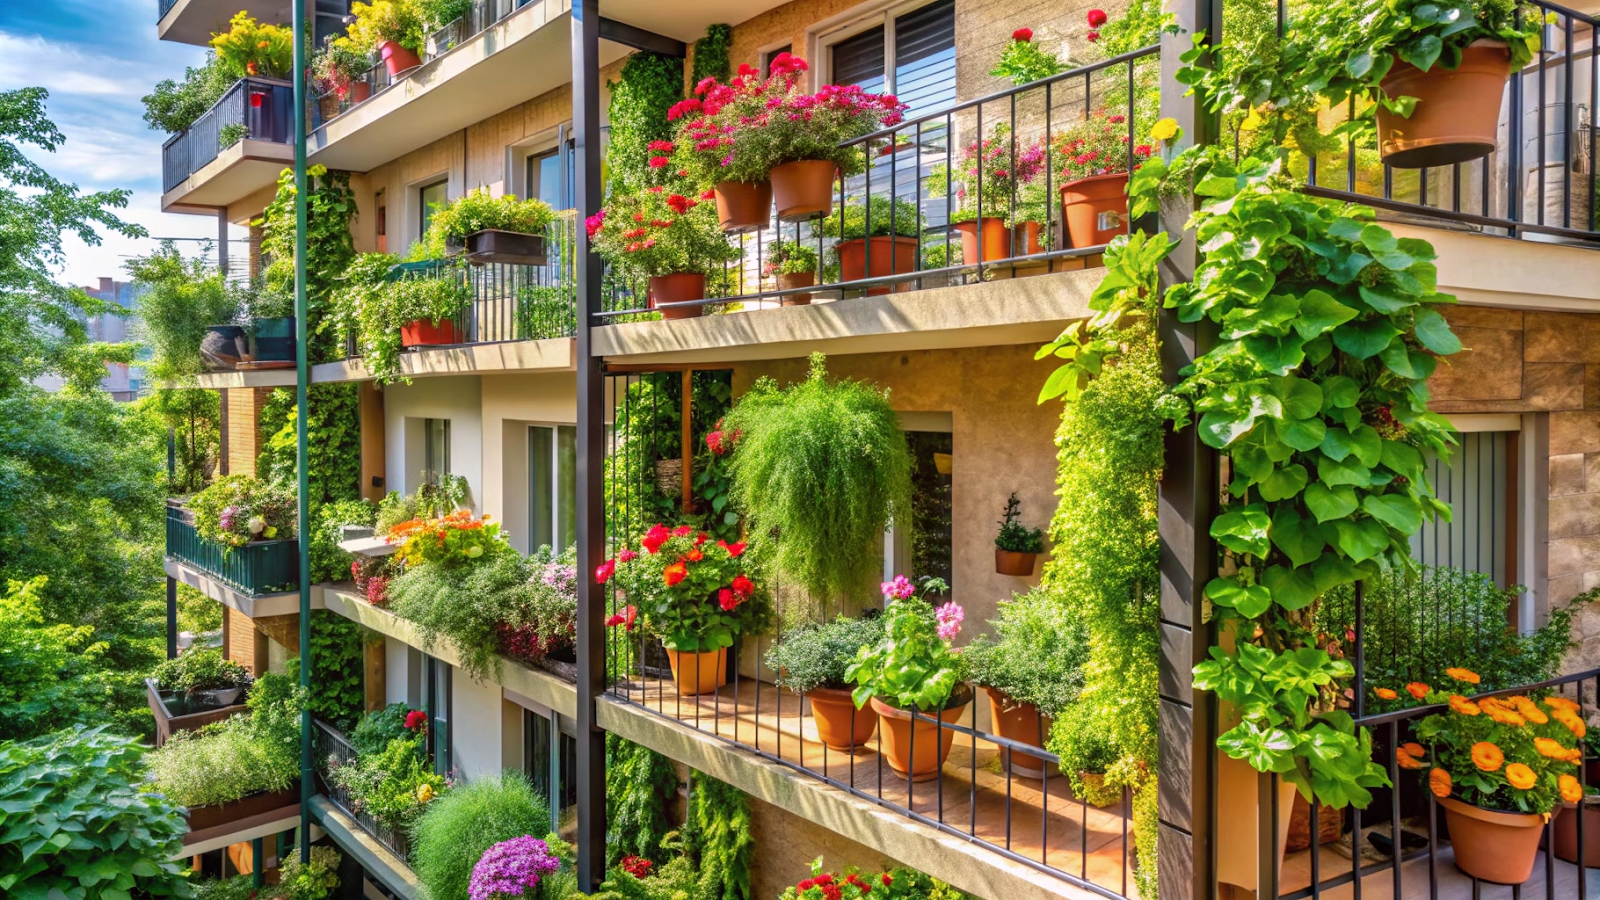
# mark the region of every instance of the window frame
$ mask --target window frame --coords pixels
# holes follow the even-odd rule
[[[434,417],[424,417],[422,428],[423,460],[423,483],[440,485],[439,476],[448,476],[452,474],[451,461],[451,422],[450,418]],[[434,423],[440,423],[441,439],[439,443],[443,454],[442,467],[435,457]]]
[[[831,81],[833,66],[833,46],[843,41],[876,27],[882,27],[884,32],[884,93],[899,95],[895,72],[896,46],[896,30],[893,25],[896,19],[944,0],[889,0],[866,5],[815,24],[808,29],[807,42],[814,51],[810,54],[817,62],[809,71],[812,92]]]
[[[536,430],[548,432],[549,465],[550,481],[544,487],[550,497],[548,530],[552,552],[560,554],[576,537],[576,425],[565,423],[529,423],[527,443],[528,489],[528,520],[527,524],[529,553],[534,552],[542,543],[538,538],[542,513],[538,507],[539,489],[535,464],[536,442],[533,435]],[[570,481],[570,493],[573,498],[571,514],[570,540],[561,540],[568,530],[562,523],[566,510],[562,503],[564,474]],[[564,433],[570,437],[573,455],[569,466],[563,474],[562,438]]]

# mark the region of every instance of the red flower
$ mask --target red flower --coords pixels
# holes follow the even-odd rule
[[[631,605],[626,607],[623,613],[615,614],[607,619],[605,623],[607,627],[614,627],[618,625],[623,625],[627,631],[631,631],[637,617],[637,607]]]
[[[825,900],[842,900],[842,892],[839,887],[830,883],[821,886],[821,890]]]
[[[882,882],[884,886],[888,886],[892,885],[893,881],[891,874],[885,872],[882,876]]]
[[[674,527],[671,531],[671,537],[678,537],[687,536],[693,532],[693,528],[687,524]]]
[[[641,543],[645,550],[652,555],[658,552],[660,548],[671,536],[665,525],[657,524],[650,529],[643,538]]]
[[[709,536],[704,531],[696,534],[694,545],[697,548],[709,540]]]
[[[1031,29],[1025,27],[1015,30],[1012,34],[1013,41],[1028,42],[1032,41],[1033,33]]]
[[[1087,14],[1087,19],[1088,25],[1092,28],[1097,29],[1106,24],[1108,20],[1108,16],[1106,12],[1100,9],[1090,9]]]
[[[655,156],[650,159],[648,164],[652,168],[663,168],[670,164],[670,158],[665,156]]]
[[[703,560],[704,556],[703,552],[697,546],[686,554],[685,560],[692,562],[698,562]]]
[[[712,189],[708,189],[701,193],[701,200],[715,200],[715,191]]]
[[[596,568],[595,573],[596,583],[601,584],[607,583],[615,572],[616,560],[608,560]]]
[[[718,546],[727,551],[731,558],[737,558],[743,553],[747,545],[746,541],[733,544],[729,544],[723,540],[718,540]]]
[[[696,205],[696,202],[682,195],[674,193],[667,198],[667,204],[674,210],[679,213],[685,213],[691,208]]]
[[[689,113],[699,112],[702,108],[701,100],[694,98],[688,98],[675,104],[668,110],[668,121],[674,121]]]
[[[740,573],[734,577],[731,584],[732,590],[737,594],[743,597],[747,598],[753,594],[754,584],[744,574]]]
[[[649,150],[659,152],[671,152],[674,148],[673,142],[662,140],[651,141],[647,146]]]
[[[404,722],[404,726],[407,730],[416,731],[426,728],[427,716],[425,712],[421,710],[413,710],[407,713]]]
[[[675,586],[684,580],[687,575],[687,568],[684,562],[680,561],[666,567],[663,572],[663,578],[666,585],[670,587]]]
[[[653,863],[648,859],[630,855],[625,857],[621,860],[620,865],[628,874],[638,879],[646,878],[651,874]]]
[[[733,591],[727,588],[723,588],[719,590],[719,603],[723,611],[733,611],[742,601]]]
[[[630,548],[624,548],[618,553],[617,560],[620,562],[628,562],[638,557],[638,554]]]

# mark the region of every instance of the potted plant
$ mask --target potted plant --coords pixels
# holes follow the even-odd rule
[[[837,258],[842,281],[847,282],[912,272],[916,271],[917,251],[923,224],[922,216],[913,202],[874,196],[866,203],[853,203],[831,213],[819,223],[823,236],[839,239],[831,251]],[[867,288],[867,295],[882,295],[891,292],[888,284]],[[897,292],[909,290],[909,283],[898,283],[892,289]]]
[[[399,375],[398,350],[407,347],[459,344],[464,338],[455,322],[470,306],[473,296],[464,275],[453,266],[445,265],[432,272],[406,277],[390,283],[376,294],[376,302],[363,305],[360,310],[361,330],[367,368],[375,375],[391,380]]]
[[[1107,245],[1114,237],[1127,231],[1128,221],[1127,189],[1131,162],[1135,168],[1140,161],[1150,157],[1153,148],[1144,144],[1131,145],[1130,134],[1125,117],[1097,110],[1075,125],[1062,131],[1054,140],[1053,153],[1060,166],[1059,173],[1060,194],[1067,233],[1074,248]]]
[[[1020,503],[1014,491],[1008,498],[995,543],[995,565],[997,574],[1019,577],[1031,577],[1035,568],[1037,555],[1043,551],[1044,535],[1042,529],[1025,527],[1018,521]]]
[[[1582,861],[1586,868],[1600,867],[1600,788],[1590,786],[1585,789],[1585,795],[1581,807],[1583,837]],[[1557,858],[1575,864],[1580,862],[1579,839],[1579,804],[1563,796],[1562,812],[1555,816],[1555,853]]]
[[[1044,140],[1020,141],[1014,136],[1008,122],[996,122],[988,137],[967,145],[954,169],[942,163],[931,168],[926,187],[930,196],[941,197],[953,192],[955,201],[949,219],[960,235],[964,264],[995,261],[1037,251],[1040,220],[1028,221],[1029,231],[1020,216],[1027,188],[1044,168],[1047,156]],[[1022,243],[1013,247],[1013,225],[1021,228]],[[1033,249],[1028,249],[1031,235]]]
[[[193,710],[233,705],[252,681],[251,671],[236,662],[223,658],[220,650],[213,648],[192,648],[176,657],[163,662],[155,669],[155,677],[159,688],[183,697],[186,708]]]
[[[740,256],[740,251],[727,242],[718,225],[711,191],[695,192],[682,179],[673,179],[671,186],[655,185],[633,194],[614,196],[612,202],[585,223],[593,247],[622,274],[648,279],[649,305],[667,319],[699,317],[702,313],[708,274]]]
[[[366,3],[356,0],[351,7],[352,21],[344,36],[335,40],[335,45],[346,47],[363,56],[377,53],[384,63],[391,79],[421,65],[420,53],[426,43],[425,18],[416,0],[376,0]]]
[[[249,358],[255,362],[294,362],[296,356],[294,302],[293,295],[276,288],[265,279],[257,277],[232,288],[236,295],[242,323],[249,342]]]
[[[453,253],[465,253],[474,264],[491,262],[524,265],[546,265],[544,230],[555,218],[549,205],[535,198],[520,200],[514,195],[491,197],[486,188],[481,187],[436,210],[430,222],[429,231],[441,236],[445,247]]]
[[[293,489],[276,481],[261,481],[248,474],[222,476],[188,500],[187,509],[192,513],[196,532],[200,538],[220,544],[227,550],[242,548],[254,542],[292,539],[295,533],[296,509]]]
[[[1052,726],[1052,718],[1076,700],[1083,684],[1083,668],[1088,656],[1088,638],[1082,623],[1069,615],[1063,601],[1039,588],[999,603],[999,618],[989,621],[997,636],[982,635],[962,650],[969,681],[987,694],[992,729],[998,737],[1042,748]],[[1002,762],[1012,773],[1031,778],[1043,778],[1050,767],[1038,760],[1003,751]]]
[[[871,707],[856,707],[845,671],[860,649],[883,640],[884,622],[880,616],[852,618],[842,615],[830,622],[804,625],[786,634],[768,650],[765,659],[767,666],[777,672],[776,684],[804,696],[809,702],[819,739],[831,749],[846,752],[867,742],[877,730],[877,715]]]
[[[941,727],[937,721],[958,722],[972,698],[972,691],[963,681],[963,661],[950,644],[959,631],[964,612],[953,600],[935,609],[903,574],[880,586],[888,605],[884,613],[884,638],[860,649],[844,675],[856,686],[851,696],[858,709],[870,703],[880,720],[883,752],[894,772],[915,782],[936,779],[953,743],[954,732]],[[921,588],[923,595],[943,593],[949,587],[937,578],[924,579]]]
[[[213,34],[210,44],[223,66],[236,78],[251,76],[286,80],[293,71],[293,32],[288,26],[262,25],[244,11],[239,11],[230,19],[228,31]]]
[[[658,523],[644,535],[637,550],[627,546],[595,571],[596,582],[603,585],[615,577],[622,593],[644,613],[646,627],[659,636],[668,656],[675,684],[681,694],[709,693],[726,684],[726,653],[736,637],[754,621],[756,585],[745,573],[746,543],[711,542],[706,534],[683,524],[671,529]]]
[[[1404,744],[1395,750],[1401,768],[1425,771],[1424,781],[1443,807],[1458,869],[1474,878],[1501,884],[1520,884],[1530,877],[1546,822],[1562,801],[1575,804],[1585,799],[1576,773],[1583,760],[1580,738],[1586,731],[1580,705],[1561,696],[1536,700],[1520,695],[1470,699],[1447,691],[1431,691],[1429,703],[1447,704],[1446,710],[1418,721],[1413,729],[1419,743]],[[1480,681],[1470,670],[1452,669],[1450,674],[1464,690]]]
[[[1090,703],[1081,701],[1068,704],[1053,723],[1048,743],[1058,754],[1060,771],[1067,775],[1075,797],[1092,806],[1103,808],[1116,804],[1122,798],[1122,788],[1106,776],[1119,762],[1117,748],[1103,719],[1104,711]]]
[[[796,242],[780,241],[774,245],[767,257],[763,269],[763,277],[774,277],[779,291],[815,286],[818,259],[815,251]],[[806,291],[782,295],[780,303],[784,306],[809,305],[813,293]]]
[[[353,106],[370,98],[371,85],[364,77],[369,64],[369,57],[330,37],[312,59],[310,76],[314,93],[318,98],[321,115],[324,122],[340,114],[346,102]]]

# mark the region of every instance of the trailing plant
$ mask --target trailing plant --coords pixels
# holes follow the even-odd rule
[[[726,81],[732,73],[731,54],[733,35],[731,26],[724,24],[712,24],[707,27],[705,35],[693,43],[693,63],[690,81],[696,85],[708,78],[718,81]]]
[[[373,755],[361,755],[353,762],[328,761],[326,777],[331,785],[346,792],[351,802],[353,812],[369,815],[382,826],[394,831],[408,833],[416,819],[434,801],[449,792],[450,786],[444,777],[434,773],[423,738],[425,716],[416,711],[417,728],[411,735],[392,739],[385,748]]]
[[[372,56],[383,42],[394,42],[419,55],[425,48],[427,22],[421,5],[415,0],[375,0],[369,4],[357,0],[351,6],[351,14],[354,20],[346,29],[345,35],[335,40],[335,45],[367,57]]]
[[[299,853],[292,854],[280,868],[278,890],[286,900],[323,900],[339,887],[340,881],[338,873],[342,857],[334,848],[326,846],[312,846],[309,852],[309,862],[301,863]]]
[[[1045,716],[1056,717],[1077,699],[1084,682],[1084,669],[1090,652],[1086,625],[1070,613],[1065,604],[1048,591],[1038,588],[999,603],[999,618],[990,621],[996,636],[981,635],[962,650],[967,677],[973,684],[1001,690],[1016,703],[1033,703]]]
[[[250,716],[235,716],[205,730],[177,733],[145,759],[155,788],[178,805],[191,808],[220,805],[259,793],[288,790],[299,776],[299,712],[303,699],[298,688],[286,675],[262,674],[249,694]]]
[[[356,256],[351,225],[357,210],[348,172],[334,171],[320,164],[308,167],[306,244],[307,352],[310,363],[326,362],[343,357],[343,346],[334,341],[335,329],[330,319],[332,293]],[[296,242],[296,193],[292,169],[285,169],[279,178],[276,195],[252,225],[262,227],[261,254],[270,261],[265,273],[266,281],[281,293],[294,294],[294,258]]]
[[[549,831],[551,817],[545,799],[538,794],[523,773],[508,770],[498,776],[483,777],[456,787],[426,806],[412,829],[413,840],[410,864],[431,900],[469,900],[474,867],[487,850],[504,841]]]
[[[220,648],[194,647],[160,664],[153,673],[160,689],[184,692],[220,689],[249,684],[252,679],[249,669],[232,660],[223,658]]]
[[[411,381],[400,372],[401,328],[414,322],[438,323],[459,317],[472,302],[473,295],[465,276],[453,266],[443,266],[437,271],[424,275],[401,278],[377,289],[363,292],[362,303],[354,312],[359,327],[361,352],[365,366],[381,384]]]
[[[182,80],[165,79],[157,83],[149,94],[140,99],[144,107],[143,119],[153,129],[175,135],[187,130],[219,100],[240,77],[213,52],[208,51],[204,62],[198,67],[187,67]]]
[[[313,521],[333,521],[325,516],[346,519],[342,524],[371,524],[370,515],[359,511],[361,469],[359,387],[354,384],[311,384],[308,391],[308,460],[307,481]],[[297,408],[294,390],[275,389],[263,404],[258,421],[261,433],[268,435],[256,460],[257,479],[292,484],[297,481]],[[323,560],[337,551],[335,547],[319,545],[317,532],[313,532],[313,554]],[[322,577],[316,574],[319,558],[313,558],[314,580],[338,580],[340,576]],[[333,503],[338,512],[323,514],[321,508]]]
[[[547,547],[542,547],[526,561],[528,576],[524,586],[512,595],[517,601],[496,624],[501,654],[523,663],[537,665],[548,659],[575,661],[577,574],[575,547],[557,556]]]
[[[554,220],[554,213],[548,204],[536,198],[520,200],[514,195],[491,196],[486,187],[479,187],[444,205],[436,207],[423,241],[429,248],[431,257],[442,257],[451,245],[462,243],[468,235],[485,230],[495,230],[541,235]]]
[[[251,76],[281,79],[288,78],[293,69],[293,31],[287,27],[260,23],[243,10],[232,15],[227,32],[214,33],[209,43],[219,61],[236,79]]]
[[[193,513],[196,532],[202,539],[219,543],[229,549],[242,547],[256,540],[284,540],[293,538],[296,516],[294,490],[282,483],[261,481],[250,475],[224,475],[189,499],[187,506]]]
[[[1035,34],[1032,29],[1024,27],[1014,30],[995,67],[989,73],[992,77],[1009,79],[1015,87],[1043,79],[1066,70],[1068,65],[1054,52],[1034,41]]]
[[[655,154],[648,146],[653,142],[669,141],[672,137],[672,126],[668,120],[668,111],[683,95],[684,71],[682,59],[645,51],[632,54],[623,65],[617,82],[607,81],[606,88],[610,93],[607,191],[613,197],[647,187],[648,160]]]
[[[849,685],[845,672],[861,648],[879,644],[884,638],[884,618],[876,615],[854,618],[841,616],[830,622],[805,624],[786,633],[770,647],[765,656],[765,664],[777,673],[776,684],[802,695],[819,688],[846,689]]]
[[[861,647],[845,671],[845,678],[856,685],[851,697],[858,709],[874,697],[899,709],[916,708],[923,712],[936,713],[970,698],[970,691],[958,690],[965,676],[965,659],[953,650],[952,643],[964,618],[964,610],[952,600],[935,609],[903,575],[882,584],[883,595],[888,604],[883,615],[883,638]],[[921,589],[924,595],[946,592],[949,586],[938,579],[925,579]]]
[[[310,644],[313,670],[316,674],[307,698],[307,704],[313,716],[334,726],[342,732],[348,732],[361,716],[365,705],[364,675],[367,632],[359,623],[325,610],[315,610]]]
[[[750,900],[750,885],[754,846],[748,797],[740,790],[698,771],[691,770],[688,808],[684,830],[699,870],[699,896],[708,900]]]
[[[120,900],[129,896],[186,898],[192,895],[180,858],[187,826],[177,803],[159,793],[147,791],[142,763],[143,752],[136,740],[107,734],[104,726],[90,729],[76,727],[28,740],[0,742],[0,891],[11,897],[73,897],[85,900]]]
[[[557,588],[543,581],[544,566],[532,566],[508,548],[475,565],[415,565],[390,582],[387,589],[393,611],[417,624],[425,644],[431,647],[443,636],[457,652],[463,672],[481,681],[499,674],[501,651],[511,649],[525,662],[540,659],[555,647],[570,646],[575,614],[575,593],[570,611],[562,601],[550,602]]]
[[[657,523],[641,538],[639,551],[626,547],[595,570],[595,583],[604,584],[615,578],[617,588],[643,611],[647,628],[660,637],[664,648],[680,652],[707,652],[731,646],[739,634],[753,631],[763,604],[751,601],[757,596],[758,584],[747,576],[746,543],[710,542],[708,535],[684,524],[671,529]]]
[[[1017,498],[1016,493],[1012,492],[1007,501],[999,531],[995,539],[995,546],[1001,550],[1020,553],[1043,553],[1043,529],[1028,528],[1019,522],[1020,512],[1020,502]]]
[[[742,511],[752,535],[777,535],[774,563],[785,579],[796,583],[820,603],[857,590],[869,583],[881,559],[878,544],[888,521],[910,509],[910,453],[886,393],[868,383],[850,380],[828,381],[824,356],[813,354],[807,379],[783,390],[770,378],[759,379],[726,416],[723,429],[742,434],[731,462],[735,505]]]
[[[642,745],[633,743],[612,732],[606,732],[607,861],[612,867],[625,857],[635,857],[662,863],[667,859],[662,842],[673,829],[669,814],[679,789],[679,780],[673,761]]]
[[[818,225],[823,236],[844,240],[883,236],[919,237],[924,226],[924,221],[916,205],[908,200],[873,196],[866,202],[851,202],[830,212]]]
[[[136,333],[155,353],[148,370],[155,379],[181,380],[199,374],[204,368],[200,355],[200,348],[210,326],[234,322],[238,314],[237,297],[228,291],[222,275],[198,259],[184,260],[171,241],[165,241],[149,256],[135,258],[128,262],[127,271],[139,291],[135,306],[138,326]]]

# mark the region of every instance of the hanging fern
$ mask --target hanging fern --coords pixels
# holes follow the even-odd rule
[[[751,867],[754,845],[751,835],[751,820],[748,797],[741,791],[701,772],[691,771],[690,806],[686,824],[689,841],[698,860],[700,889],[698,893],[703,900],[750,900]]]

